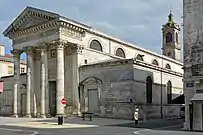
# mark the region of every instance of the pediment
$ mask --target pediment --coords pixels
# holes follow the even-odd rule
[[[50,12],[46,11],[31,7],[27,7],[11,24],[7,29],[3,32],[4,36],[9,36],[9,33],[13,33],[11,32],[16,31],[23,29],[34,26],[50,21],[56,19],[60,17],[60,15]]]
[[[83,81],[82,82],[83,86],[85,83],[85,85],[96,84],[102,84],[102,81],[97,78],[93,77],[90,77],[88,78]]]
[[[35,26],[48,22],[50,20],[46,19],[37,17],[32,17],[28,19],[21,25],[20,29],[19,27],[20,30]]]

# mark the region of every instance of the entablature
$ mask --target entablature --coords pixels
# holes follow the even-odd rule
[[[58,29],[58,31],[60,34],[76,38],[77,39],[82,40],[82,36],[83,38],[85,35],[85,30],[83,30],[83,29],[72,24],[70,24],[67,22],[66,22],[59,20],[52,20],[45,23],[41,24],[40,24],[36,26],[32,26],[27,28],[22,29],[12,32],[8,35],[10,37],[8,38],[15,39],[21,37],[26,36],[37,33],[42,33],[40,32],[46,31],[52,29]]]

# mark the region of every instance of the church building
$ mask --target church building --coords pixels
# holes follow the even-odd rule
[[[10,98],[11,109],[7,109],[7,114],[17,117],[21,116],[32,117],[44,117],[66,115],[79,115],[85,111],[92,112],[96,116],[102,117],[121,118],[132,119],[135,108],[139,107],[141,119],[146,119],[172,117],[177,117],[180,113],[180,102],[176,102],[183,94],[183,71],[182,67],[183,65],[180,61],[180,27],[174,20],[172,13],[169,14],[167,23],[162,26],[162,32],[163,38],[161,55],[113,37],[96,30],[94,28],[54,13],[31,7],[27,7],[12,23],[4,32],[3,35],[11,39],[13,44],[13,48],[12,52],[14,59],[14,75],[2,77],[0,81],[4,81],[4,89],[10,89],[8,96],[3,98]],[[19,60],[20,56],[24,51],[27,55],[27,73],[20,74]],[[62,104],[61,101],[64,97],[68,100],[65,108]]]

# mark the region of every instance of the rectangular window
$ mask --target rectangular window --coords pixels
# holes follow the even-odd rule
[[[8,74],[13,74],[13,67],[12,66],[8,66]]]
[[[51,58],[52,58],[56,57],[56,50],[51,50]]]
[[[20,73],[25,73],[25,68],[21,68]]]

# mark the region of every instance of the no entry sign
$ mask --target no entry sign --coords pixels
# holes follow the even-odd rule
[[[62,98],[61,103],[63,104],[61,105],[66,105],[66,98]]]

